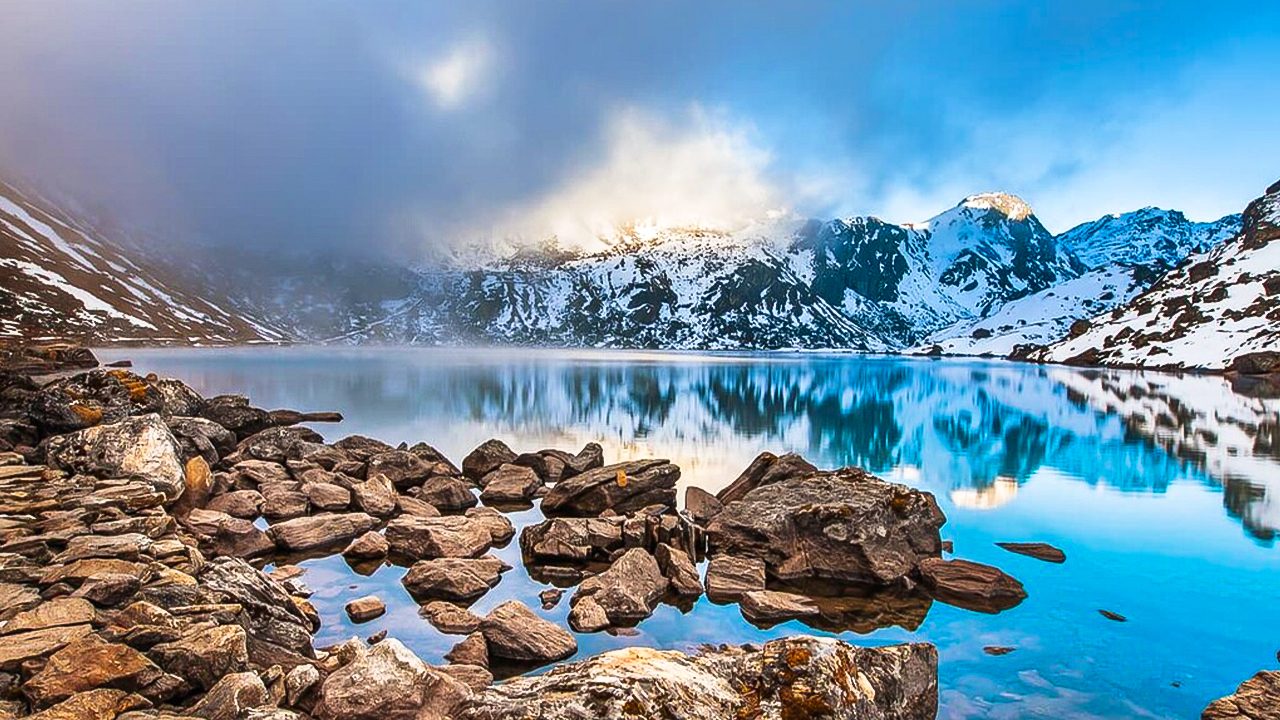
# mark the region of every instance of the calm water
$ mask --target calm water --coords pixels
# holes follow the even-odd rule
[[[499,436],[519,451],[601,442],[608,460],[665,456],[683,468],[682,482],[714,491],[728,483],[759,451],[799,451],[822,468],[853,464],[932,491],[949,518],[942,535],[955,543],[956,556],[997,565],[1022,580],[1031,596],[1021,606],[993,617],[934,603],[914,632],[898,627],[841,635],[855,644],[925,639],[939,645],[943,718],[1189,718],[1261,668],[1275,668],[1280,641],[1280,554],[1273,541],[1280,524],[1280,399],[1275,387],[1235,387],[1222,378],[1045,368],[998,362],[906,360],[839,355],[703,355],[655,353],[325,348],[103,352],[108,359],[130,357],[141,371],[181,377],[206,394],[244,391],[260,406],[345,412],[342,426],[316,426],[330,441],[355,432],[392,442],[427,440],[457,461],[482,440]],[[364,578],[336,557],[303,562],[324,622],[319,643],[388,630],[434,662],[459,638],[435,633],[398,582],[405,569],[387,566]],[[761,631],[745,621],[736,608],[702,600],[688,613],[664,605],[631,636],[579,635],[583,655],[628,644],[687,649],[703,642],[746,642],[815,630],[794,622]],[[481,612],[514,596],[537,610],[539,585],[523,571],[515,542],[495,552],[517,568],[473,608]],[[996,549],[995,541],[1049,541],[1067,552],[1064,566],[1044,563]],[[387,616],[353,627],[341,611],[346,601],[374,591],[388,603]],[[1014,653],[994,658],[981,652],[985,645],[1016,646]],[[564,624],[568,598],[545,616]],[[1122,613],[1129,623],[1107,621],[1097,609]],[[513,516],[518,525],[538,520],[536,510]]]

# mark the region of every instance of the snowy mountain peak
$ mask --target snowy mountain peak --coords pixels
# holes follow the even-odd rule
[[[1113,264],[1138,265],[1158,270],[1169,269],[1190,254],[1203,252],[1219,244],[1235,234],[1240,229],[1241,215],[1230,215],[1213,222],[1199,223],[1188,220],[1181,211],[1146,207],[1132,212],[1109,215],[1073,228],[1059,236],[1059,243],[1074,253],[1090,268],[1102,268]]]
[[[965,207],[984,210],[996,210],[1012,220],[1022,220],[1034,214],[1032,209],[1026,202],[1016,195],[1000,192],[989,192],[968,196],[956,207]]]

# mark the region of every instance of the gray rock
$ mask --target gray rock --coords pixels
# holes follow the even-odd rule
[[[665,460],[638,460],[592,469],[557,483],[543,499],[541,507],[546,514],[554,515],[596,516],[608,509],[623,515],[655,504],[674,509],[676,493],[675,487],[680,474],[679,468]]]
[[[148,414],[53,437],[45,442],[46,459],[49,464],[67,472],[84,474],[107,478],[132,477],[143,479],[170,501],[176,500],[185,488],[185,473],[177,440],[158,415]]]
[[[946,520],[931,494],[882,480],[854,467],[785,479],[751,490],[740,500],[728,503],[706,528],[711,552],[764,559],[770,576],[785,581],[817,580],[871,586],[893,584],[913,575],[922,559],[941,555],[940,528]]]
[[[269,643],[307,658],[315,657],[311,642],[310,621],[281,584],[242,560],[222,556],[207,563],[199,578],[201,585],[209,591],[219,593],[227,601],[237,603],[243,607],[245,615],[242,619],[253,643]]]
[[[769,641],[758,651],[689,656],[679,652],[637,647],[615,650],[538,675],[512,679],[484,690],[458,716],[458,720],[513,720],[531,718],[681,718],[687,720],[830,718],[834,720],[925,720],[935,718],[938,709],[937,652],[931,644],[909,644],[862,649],[832,638],[795,637]]]

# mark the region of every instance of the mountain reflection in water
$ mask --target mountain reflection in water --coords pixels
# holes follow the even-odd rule
[[[806,632],[831,632],[861,644],[925,640],[939,646],[941,718],[1188,718],[1275,659],[1274,604],[1280,590],[1280,557],[1273,545],[1280,523],[1280,389],[1263,380],[1038,366],[1001,362],[880,358],[839,354],[732,355],[491,349],[285,348],[281,349],[105,351],[104,359],[133,358],[139,371],[181,377],[205,394],[244,392],[259,406],[343,411],[342,425],[315,427],[330,440],[356,432],[393,443],[427,441],[458,461],[483,440],[498,436],[519,451],[601,442],[607,461],[666,456],[682,468],[681,484],[715,491],[730,483],[759,452],[798,452],[822,469],[851,464],[934,493],[948,518],[942,537],[955,543],[955,556],[998,566],[1025,583],[1027,600],[995,616],[912,597],[822,597],[820,616],[763,629],[749,624],[734,604],[662,605],[628,634],[579,634],[580,657],[631,644],[692,650],[702,643],[743,643]],[[433,630],[399,582],[405,568],[378,564],[353,570],[339,556],[301,560],[322,618],[320,644],[386,630],[434,663],[459,639]],[[542,611],[538,593],[558,582],[522,565],[516,542],[494,552],[516,567],[472,608],[480,614],[513,597],[565,626],[569,602]],[[1069,560],[1058,566],[996,548],[1000,541],[1045,541],[1063,549]],[[342,610],[344,603],[372,593],[388,603],[385,617],[353,626]],[[509,516],[520,528],[541,517],[536,507]],[[982,650],[989,645],[1016,648],[995,658]],[[1120,612],[1129,622],[1109,622],[1097,610]]]

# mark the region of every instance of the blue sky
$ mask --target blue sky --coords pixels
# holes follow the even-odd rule
[[[1051,230],[1146,205],[1177,208],[1206,221],[1236,211],[1280,176],[1280,3],[1104,2],[800,2],[789,8],[766,2],[247,2],[189,3],[10,0],[0,42],[0,167],[106,206],[131,221],[162,224],[214,242],[383,247],[411,254],[430,244],[507,235],[570,234],[639,218],[663,222],[736,222],[778,209],[816,216],[871,214],[901,222],[923,220],[974,192],[1004,190],[1024,196]]]

